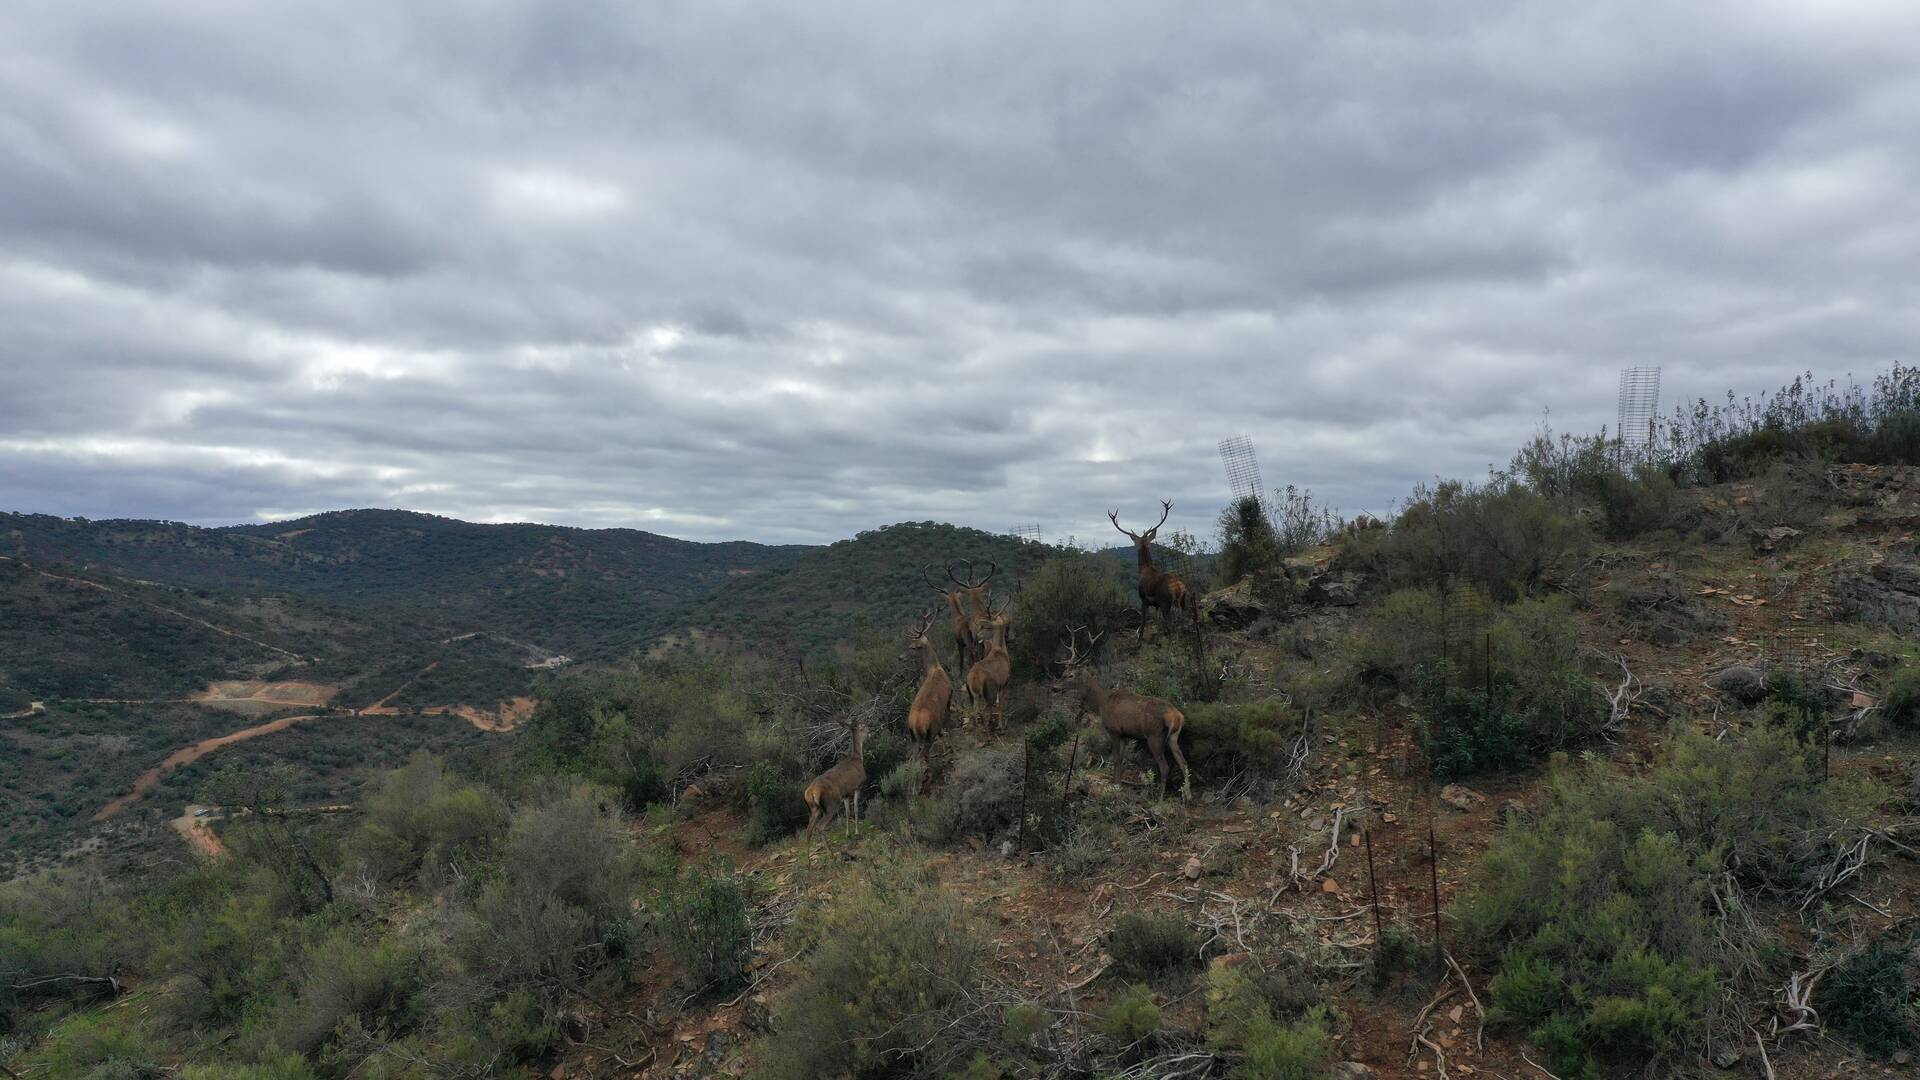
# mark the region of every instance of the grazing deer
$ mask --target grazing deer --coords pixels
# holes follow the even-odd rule
[[[910,707],[907,719],[907,728],[914,741],[916,754],[930,767],[933,741],[939,735],[947,720],[952,698],[952,683],[926,635],[932,624],[934,612],[929,610],[909,636],[908,653],[918,653],[923,665],[923,679]]]
[[[849,812],[849,826],[854,833],[858,832],[860,790],[866,779],[863,754],[865,726],[857,721],[852,728],[852,747],[849,754],[813,780],[803,791],[803,800],[810,810],[807,834],[810,842],[814,837],[816,824],[823,828],[830,824],[837,810]]]
[[[967,605],[967,586],[954,577],[949,568],[948,575],[956,587],[950,590],[935,582],[930,575],[931,563],[922,568],[923,581],[946,601],[950,609],[952,633],[955,642],[957,669],[962,670],[976,658],[977,640],[974,630],[974,619]]]
[[[1171,631],[1174,612],[1183,612],[1197,620],[1197,605],[1194,597],[1183,580],[1173,573],[1161,570],[1152,562],[1151,545],[1170,512],[1171,500],[1162,500],[1163,512],[1158,522],[1143,534],[1137,534],[1119,525],[1116,511],[1109,511],[1109,517],[1116,529],[1128,536],[1135,546],[1139,575],[1138,592],[1141,602],[1141,622],[1138,639],[1143,640],[1146,627],[1153,609],[1159,608],[1166,630]]]
[[[1166,752],[1169,748],[1183,772],[1182,799],[1191,795],[1191,773],[1177,740],[1185,722],[1180,710],[1164,700],[1139,696],[1125,689],[1107,689],[1090,667],[1093,651],[1103,633],[1089,636],[1086,654],[1078,651],[1077,636],[1083,628],[1069,627],[1068,656],[1064,665],[1065,674],[1057,688],[1073,691],[1076,707],[1107,734],[1114,748],[1114,775],[1118,784],[1123,754],[1132,742],[1144,742],[1152,756],[1157,782],[1157,798],[1164,798],[1169,771]]]
[[[1010,624],[1008,609],[1003,606],[998,612],[992,612],[976,626],[985,643],[983,657],[971,666],[966,677],[970,706],[978,716],[984,705],[988,717],[987,729],[990,733],[1004,727],[1004,697],[1011,678],[1011,665],[1007,645],[1007,635]]]

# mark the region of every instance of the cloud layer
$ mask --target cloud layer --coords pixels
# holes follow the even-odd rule
[[[1561,427],[1607,422],[1620,366],[1662,364],[1669,399],[1774,386],[1801,369],[1864,375],[1920,351],[1920,8],[1907,2],[1542,4],[892,5],[409,3],[45,2],[0,10],[0,509],[222,523],[349,506],[398,506],[475,519],[634,526],[694,538],[818,542],[905,518],[1109,537],[1105,509],[1138,519],[1172,496],[1178,524],[1205,533],[1227,495],[1215,442],[1250,433],[1270,484],[1300,483],[1347,510],[1384,510],[1416,481],[1502,462],[1548,408]]]

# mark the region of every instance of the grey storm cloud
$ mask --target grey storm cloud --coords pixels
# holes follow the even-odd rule
[[[1172,496],[1178,524],[1205,535],[1227,492],[1214,444],[1250,433],[1272,484],[1298,483],[1343,509],[1383,511],[1418,481],[1502,463],[1549,409],[1556,427],[1590,430],[1609,420],[1620,366],[1662,364],[1669,399],[1773,387],[1803,369],[1860,376],[1916,356],[1920,322],[1920,8],[1903,0],[1811,3],[881,4],[333,2],[329,4],[24,2],[0,8],[0,509],[227,523],[351,506],[398,506],[476,519],[635,526],[693,538],[820,542],[897,520],[939,518],[998,530],[1018,521],[1094,539]]]

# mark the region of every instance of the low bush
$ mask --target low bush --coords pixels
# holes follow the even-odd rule
[[[1544,496],[1508,476],[1496,476],[1478,485],[1449,480],[1418,488],[1394,523],[1387,529],[1363,528],[1343,530],[1336,535],[1336,565],[1341,569],[1361,572],[1390,588],[1431,587],[1448,582],[1472,584],[1502,602],[1538,593],[1557,578],[1584,543],[1583,529]]]
[[[1085,627],[1091,634],[1106,631],[1113,625],[1117,613],[1133,600],[1130,592],[1122,589],[1114,569],[1091,556],[1068,556],[1048,561],[1027,581],[1015,600],[1014,623],[1017,631],[1008,644],[1016,682],[1047,677],[1063,654],[1068,626]]]
[[[1191,703],[1183,708],[1185,722],[1179,742],[1197,778],[1223,779],[1243,774],[1269,780],[1280,778],[1287,764],[1291,748],[1301,732],[1302,718],[1298,711],[1275,699],[1241,703]]]
[[[931,886],[884,872],[856,883],[793,930],[794,944],[804,957],[791,984],[773,1006],[774,1033],[763,1040],[755,1075],[763,1080],[806,1080],[828,1076],[904,1075],[919,1066],[956,1065],[974,1056],[956,1020],[970,1009],[984,955],[983,945],[954,898]]]
[[[1146,912],[1128,912],[1120,917],[1106,935],[1105,948],[1114,960],[1114,970],[1121,978],[1143,980],[1158,979],[1171,973],[1197,968],[1203,961],[1201,940],[1182,918]]]
[[[786,770],[775,760],[761,759],[748,769],[742,786],[748,809],[746,838],[749,843],[758,846],[775,843],[788,838],[806,825],[809,812],[799,794],[808,780],[795,770]]]
[[[1853,842],[1880,796],[1870,783],[1838,780],[1821,783],[1805,746],[1788,733],[1763,729],[1743,740],[1720,742],[1689,730],[1676,733],[1656,765],[1643,776],[1619,776],[1597,761],[1583,768],[1558,767],[1548,780],[1534,820],[1517,822],[1493,841],[1477,886],[1453,908],[1464,937],[1496,971],[1489,988],[1491,1020],[1523,1027],[1550,1057],[1549,1067],[1564,1076],[1613,1076],[1683,1056],[1706,1034],[1716,1000],[1716,977],[1733,986],[1758,977],[1752,959],[1778,947],[1756,924],[1722,924],[1712,913],[1741,900],[1741,890],[1803,897],[1843,848]]]
[[[1916,962],[1916,950],[1920,948],[1920,937],[1909,935],[1904,938],[1885,936],[1826,973],[1814,1002],[1831,1030],[1842,1032],[1873,1056],[1884,1059],[1899,1051],[1920,1047],[1920,962]]]
[[[1677,524],[1681,505],[1677,485],[1669,468],[1648,460],[1629,460],[1620,441],[1602,436],[1555,435],[1543,429],[1516,454],[1509,473],[1525,480],[1531,488],[1559,505],[1592,508],[1602,535],[1614,540],[1624,540]]]
[[[1516,602],[1497,614],[1483,638],[1478,667],[1446,659],[1430,661],[1416,670],[1420,708],[1418,722],[1423,748],[1437,776],[1445,779],[1518,764],[1583,743],[1599,734],[1610,717],[1608,707],[1582,667],[1578,623],[1564,597]]]
[[[1249,1029],[1242,1050],[1245,1059],[1232,1072],[1236,1080],[1323,1080],[1333,1051],[1327,1024],[1327,1008],[1317,1005],[1303,1018],[1288,1023],[1263,1017],[1256,1019]]]
[[[1332,1052],[1328,1026],[1329,1012],[1313,983],[1300,972],[1267,971],[1245,967],[1215,968],[1206,979],[1206,1014],[1209,1044],[1238,1055],[1241,1059],[1232,1075],[1250,1080],[1311,1080],[1323,1076]]]
[[[310,1058],[317,1057],[349,1020],[357,1027],[397,1037],[410,1033],[424,1016],[422,956],[396,942],[364,941],[353,932],[339,931],[316,942],[303,956],[296,997],[284,1006],[273,1027],[272,1046]]]
[[[752,941],[752,929],[747,910],[751,899],[748,880],[715,863],[668,876],[654,899],[659,915],[659,927],[673,956],[698,994],[723,994],[744,984]]]
[[[1431,945],[1422,943],[1414,932],[1407,927],[1395,924],[1383,928],[1368,958],[1365,974],[1367,986],[1375,994],[1384,995],[1424,985],[1428,978],[1437,976],[1437,958]]]
[[[1100,1030],[1118,1049],[1135,1051],[1160,1031],[1163,1016],[1148,988],[1136,985],[1130,987],[1111,1002],[1102,1013]]]
[[[1901,666],[1890,679],[1881,697],[1881,706],[1887,722],[1900,730],[1910,730],[1920,726],[1920,666],[1910,663]]]
[[[1017,825],[1025,760],[1022,754],[1006,750],[982,749],[963,754],[954,762],[935,799],[927,838],[937,843],[949,843],[968,837],[990,839]]]

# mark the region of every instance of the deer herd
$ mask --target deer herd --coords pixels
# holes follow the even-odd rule
[[[1086,627],[1066,626],[1066,653],[1059,663],[1060,676],[1051,685],[1089,725],[1104,731],[1113,747],[1116,782],[1126,749],[1136,742],[1146,745],[1156,773],[1156,798],[1164,798],[1169,774],[1168,752],[1182,769],[1182,798],[1190,797],[1191,774],[1179,743],[1184,715],[1169,702],[1105,686],[1093,665],[1094,653],[1105,632],[1087,634]],[[922,579],[947,605],[955,654],[966,694],[965,714],[982,725],[989,737],[1005,729],[1005,702],[1013,671],[1008,646],[1012,620],[1010,597],[995,606],[987,591],[999,568],[990,560],[981,574],[969,559],[947,564],[945,583],[934,578],[932,566],[922,567]],[[931,769],[934,744],[947,726],[956,689],[930,637],[938,611],[937,606],[925,612],[907,635],[907,654],[921,669],[918,687],[906,714],[906,726],[915,758]],[[1163,500],[1161,518],[1143,534],[1125,529],[1111,510],[1108,519],[1134,543],[1137,560],[1141,642],[1152,613],[1158,610],[1164,628],[1171,632],[1176,614],[1198,621],[1196,599],[1180,577],[1155,565],[1150,547],[1171,510],[1171,500]],[[808,837],[829,825],[837,814],[846,813],[850,830],[858,831],[860,789],[868,779],[864,762],[865,727],[856,722],[851,732],[851,752],[805,787],[801,796],[809,809]]]

